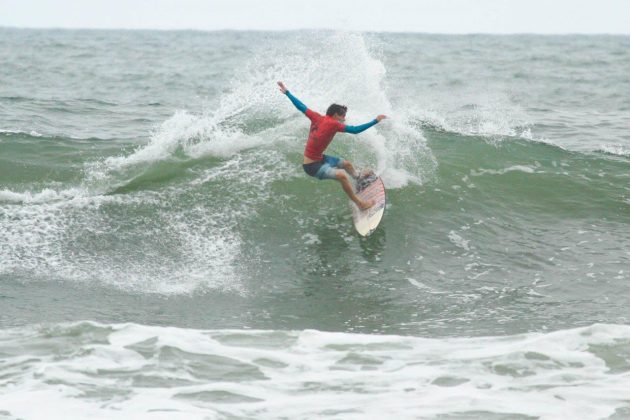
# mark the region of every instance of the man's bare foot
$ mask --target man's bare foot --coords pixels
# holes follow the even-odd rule
[[[368,177],[369,176],[375,173],[374,172],[372,169],[367,168],[355,173],[356,174],[352,176],[357,180]]]
[[[359,177],[362,178],[367,177],[374,174],[374,172],[372,169],[368,168],[364,169],[363,169]]]
[[[361,202],[357,204],[360,210],[366,210],[374,206],[375,202],[374,200],[369,200],[367,201],[361,201]]]

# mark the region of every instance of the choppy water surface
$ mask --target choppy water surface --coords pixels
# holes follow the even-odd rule
[[[377,418],[394,413],[401,418],[624,418],[630,416],[628,276],[630,257],[630,38],[601,36],[446,36],[292,32],[288,33],[4,30],[0,30],[0,254],[0,418],[40,418],[29,400],[46,400],[53,417],[202,418]],[[274,86],[280,79],[311,108],[322,111],[334,100],[349,105],[348,124],[360,124],[383,112],[391,118],[359,136],[339,134],[329,151],[380,172],[388,189],[388,206],[382,227],[368,240],[355,235],[346,197],[335,182],[318,182],[304,175],[299,164],[309,123]]]

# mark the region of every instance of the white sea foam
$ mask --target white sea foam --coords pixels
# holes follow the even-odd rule
[[[520,172],[530,174],[538,173],[542,173],[535,168],[530,166],[524,165],[514,165],[509,167],[497,170],[480,168],[476,170],[471,170],[470,174],[471,176],[494,175],[503,175],[510,172]]]
[[[624,146],[620,144],[605,144],[600,147],[603,152],[615,155],[622,156],[630,156],[630,147]]]
[[[57,190],[50,188],[45,188],[38,192],[27,191],[21,192],[12,191],[7,189],[0,190],[0,203],[12,203],[37,204],[58,201],[66,201],[89,196],[89,194],[85,189],[79,188],[70,188],[62,190]]]
[[[623,325],[599,325],[553,332],[477,338],[428,338],[305,331],[197,330],[129,324],[107,325],[80,323],[0,331],[3,375],[0,381],[0,406],[8,415],[28,420],[41,418],[41,408],[46,406],[46,418],[60,419],[91,418],[183,419],[212,418],[341,418],[348,419],[385,418],[490,417],[494,415],[535,417],[544,420],[605,418],[624,408],[628,410],[630,327]]]
[[[89,180],[103,180],[125,170],[136,168],[142,169],[148,165],[160,161],[177,159],[176,152],[181,151],[188,158],[200,158],[206,156],[229,157],[245,149],[259,145],[263,141],[260,137],[248,135],[236,129],[224,128],[220,127],[217,116],[203,115],[193,115],[186,111],[178,111],[170,118],[166,120],[152,136],[148,144],[138,147],[131,155],[112,157],[97,162],[93,162],[87,165],[87,174]]]
[[[43,134],[40,133],[34,130],[29,130],[9,129],[0,129],[0,133],[15,134],[27,134],[34,137],[43,137]]]
[[[158,193],[140,192],[130,195],[88,195],[82,190],[73,196],[74,191],[27,193],[0,192],[0,199],[10,198],[9,203],[0,207],[0,269],[0,273],[28,273],[36,278],[70,280],[80,282],[94,282],[136,292],[169,294],[187,293],[206,288],[241,291],[241,285],[233,263],[239,252],[239,238],[225,228],[230,225],[225,219],[223,210],[217,208],[214,217],[208,217],[210,209],[195,207],[163,212],[164,208],[173,208],[172,201],[177,200],[178,190],[168,190]],[[112,220],[109,211],[102,212],[102,206],[124,212],[136,208],[146,208],[153,213],[153,222],[146,224],[141,217],[134,220]],[[111,242],[115,231],[115,245]],[[171,244],[167,249],[162,249],[165,244]]]
[[[451,230],[448,235],[449,240],[456,246],[467,251],[471,250],[470,249],[469,242],[470,241],[465,239],[456,232],[453,230]]]
[[[449,292],[447,292],[438,290],[426,285],[423,283],[415,279],[411,278],[407,278],[408,282],[418,289],[421,289],[433,294],[445,294]]]

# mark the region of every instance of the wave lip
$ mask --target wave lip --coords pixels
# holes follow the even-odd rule
[[[208,415],[242,418],[377,418],[389,415],[398,418],[432,418],[442,416],[529,416],[544,419],[600,419],[628,409],[630,326],[597,324],[591,326],[547,333],[533,333],[500,337],[458,338],[431,338],[322,332],[314,330],[295,331],[253,330],[198,330],[130,324],[105,324],[79,322],[0,331],[0,347],[4,373],[1,383],[0,404],[8,415],[27,419],[36,418],[43,403],[52,415],[63,413],[66,418],[93,417],[157,418],[166,414],[171,418],[202,418]],[[42,403],[32,405],[33,397]]]

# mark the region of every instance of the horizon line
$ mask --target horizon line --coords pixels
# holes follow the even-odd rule
[[[310,28],[288,29],[260,29],[252,28],[248,29],[228,28],[207,29],[201,28],[145,28],[123,27],[74,27],[52,26],[10,26],[0,25],[0,29],[33,30],[86,31],[136,31],[185,32],[270,32],[275,33],[309,31],[323,31],[357,33],[384,34],[407,34],[430,35],[446,35],[459,36],[482,35],[505,36],[522,35],[533,36],[537,35],[542,36],[571,36],[575,35],[586,36],[630,36],[630,32],[626,33],[618,32],[437,32],[385,30],[381,31],[367,30],[345,30],[330,28]]]

